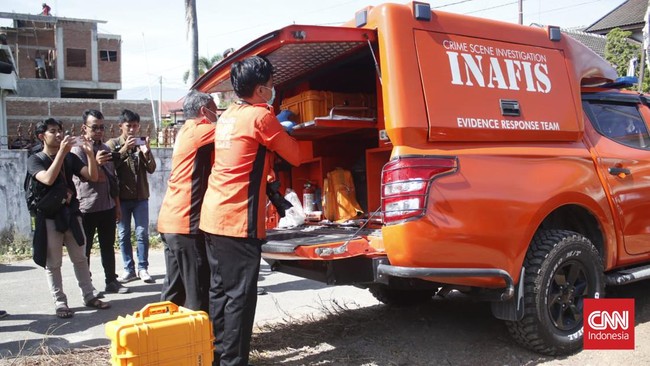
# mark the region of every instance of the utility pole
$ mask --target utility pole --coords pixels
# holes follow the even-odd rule
[[[162,86],[162,74],[159,78],[159,106],[158,104],[159,110],[158,117],[160,122],[160,126],[162,129],[162,117],[163,119],[162,112],[162,101],[163,103],[162,95],[163,91]]]
[[[518,24],[523,25],[523,0],[519,0],[518,3]]]
[[[643,28],[643,46],[641,54],[640,67],[640,72],[638,80],[638,92],[642,92],[644,76],[646,68],[646,64],[647,54],[649,46],[650,28],[649,20],[650,16],[650,0],[648,0],[647,8],[645,13],[644,20],[645,24]]]

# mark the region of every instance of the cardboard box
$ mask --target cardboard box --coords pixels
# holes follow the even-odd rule
[[[142,310],[106,323],[105,328],[106,334],[111,341],[111,365],[131,366],[162,365],[177,366],[208,366],[212,364],[213,358],[214,340],[212,326],[208,314],[202,311],[195,311],[180,307],[170,302],[161,302],[146,305]]]

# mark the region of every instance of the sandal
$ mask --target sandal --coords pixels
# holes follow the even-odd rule
[[[74,316],[74,312],[66,306],[63,306],[56,309],[56,315],[58,318],[65,319],[71,318]]]
[[[95,297],[89,301],[85,302],[86,306],[98,309],[108,309],[112,306],[108,303],[102,301],[97,297]]]

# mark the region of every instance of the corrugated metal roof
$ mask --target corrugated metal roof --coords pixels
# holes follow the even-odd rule
[[[605,60],[605,49],[607,38],[606,36],[601,35],[593,33],[587,33],[583,31],[575,30],[571,30],[563,29],[562,32],[570,36],[583,44],[592,50]],[[627,42],[636,46],[642,46],[641,43],[628,37]]]
[[[648,0],[628,0],[617,7],[591,25],[586,28],[584,32],[605,32],[617,27],[625,29],[632,27],[642,28],[645,23],[644,17],[648,4]]]
[[[562,29],[562,32],[570,36],[583,44],[592,50],[600,56],[600,57],[605,58],[606,36],[601,35],[592,33],[588,33],[578,30],[574,30]]]

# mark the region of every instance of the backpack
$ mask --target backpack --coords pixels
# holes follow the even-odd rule
[[[35,216],[36,212],[35,204],[36,198],[35,180],[33,176],[27,172],[25,178],[23,186],[26,204],[27,204],[27,208],[31,216]]]
[[[27,172],[25,178],[23,185],[26,203],[31,216],[36,216],[36,212],[42,212],[47,216],[51,216],[57,213],[65,203],[67,198],[68,192],[66,183],[57,183],[51,186],[48,186],[41,183],[32,175]],[[36,155],[45,163],[44,153],[40,152]]]

